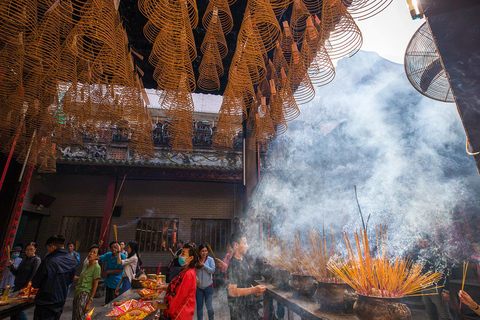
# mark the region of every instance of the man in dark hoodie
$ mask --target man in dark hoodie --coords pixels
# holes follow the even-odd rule
[[[59,320],[62,313],[68,292],[68,289],[74,278],[77,265],[77,260],[72,256],[68,252],[64,247],[65,239],[62,235],[56,235],[49,238],[46,242],[46,246],[48,254],[41,263],[32,281],[32,287],[40,289],[35,298],[35,303],[34,320]]]

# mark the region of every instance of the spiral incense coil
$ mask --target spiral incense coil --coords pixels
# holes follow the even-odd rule
[[[307,103],[313,99],[315,95],[315,91],[313,85],[309,76],[307,72],[307,69],[303,59],[297,47],[296,42],[292,46],[292,57],[291,62],[289,68],[288,78],[290,85],[291,90],[294,92],[294,97],[298,104],[303,104]]]
[[[280,50],[279,52],[281,51],[288,66],[290,63],[292,52],[292,45],[295,41],[294,40],[293,34],[287,21],[283,21],[283,32],[281,37],[279,40],[279,44],[276,44],[276,50]]]
[[[203,27],[208,30],[212,21],[220,24],[223,33],[226,34],[230,33],[233,28],[233,19],[228,2],[229,1],[223,0],[216,0],[214,1],[210,1],[208,5],[202,20]]]
[[[217,150],[233,149],[233,144],[238,135],[243,130],[243,112],[241,107],[238,102],[238,98],[234,96],[230,82],[229,83],[226,88],[219,114],[219,120],[213,138],[212,147]]]
[[[284,69],[282,69],[281,72],[282,75],[281,80],[281,85],[277,85],[277,91],[283,106],[285,120],[288,122],[293,120],[299,116],[300,112],[289,81]]]
[[[101,0],[93,1],[93,2],[85,11],[81,19],[75,27],[75,35],[77,36],[77,40],[78,57],[88,61],[92,61],[102,59],[102,61],[107,61],[110,57],[107,55],[101,55],[102,52],[113,52],[115,45],[115,29],[118,24],[118,13],[115,8],[113,1]]]
[[[146,38],[149,42],[154,43],[161,29],[157,26],[150,20],[148,20],[143,29],[143,32]]]
[[[304,31],[306,27],[306,21],[311,15],[305,4],[300,0],[293,0],[292,14],[290,20],[290,25],[293,35],[294,41],[298,43],[301,39]]]
[[[155,26],[161,30],[169,26],[170,24],[179,22],[178,18],[181,18],[181,22],[187,23],[192,30],[198,25],[198,9],[194,0],[180,0],[176,1],[160,0],[139,0],[138,4],[139,8],[143,15],[149,19]]]
[[[60,57],[59,55],[61,46],[60,39],[60,27],[61,29],[60,21],[52,14],[48,14],[42,22],[37,33],[31,35],[35,38],[26,40],[25,49],[25,56],[24,67],[26,71],[45,74],[49,72],[49,70],[54,70],[58,68]]]
[[[330,6],[325,3],[323,4],[322,19],[320,22],[316,17],[316,21],[319,25],[321,31],[318,33],[329,40],[324,43],[331,59],[337,59],[349,55],[355,54],[360,48],[363,41],[361,32],[353,19],[344,6],[339,0],[334,5]]]
[[[266,98],[262,98],[260,106],[258,108],[258,112],[255,116],[255,120],[254,127],[252,136],[255,137],[250,140],[249,147],[250,149],[255,150],[256,148],[256,143],[263,147],[268,147],[268,143],[274,140],[276,136],[272,118],[271,118],[269,109],[266,104],[265,99]]]
[[[248,0],[247,8],[246,11],[249,11],[251,22],[253,27],[259,35],[262,42],[262,45],[265,49],[265,53],[269,51],[274,48],[277,41],[281,33],[281,29],[277,19],[270,3],[268,0]]]
[[[37,13],[36,9],[37,7],[34,0],[5,0],[0,3],[0,31],[0,44],[5,43],[17,43],[19,33],[23,33],[25,37],[31,32],[36,31],[36,19]]]
[[[164,64],[159,65],[155,68],[153,76],[157,82],[159,90],[176,90],[181,77],[183,76],[186,78],[185,81],[188,86],[190,92],[194,92],[196,84],[192,65],[187,57],[183,56],[173,60],[176,63]]]
[[[186,85],[183,85],[183,87],[176,91],[166,91],[160,106],[167,111],[167,117],[173,119],[169,121],[168,132],[170,135],[170,139],[169,143],[172,148],[177,150],[182,149],[189,150],[193,150],[193,117],[194,109],[193,100],[191,94],[187,89]]]
[[[17,44],[7,43],[0,51],[0,99],[5,99],[10,95],[15,93],[22,85],[23,79],[22,75],[23,73],[23,46],[17,42]],[[21,94],[18,91],[17,94]]]
[[[203,54],[205,54],[207,47],[211,44],[216,44],[221,58],[222,59],[226,57],[228,53],[228,48],[227,43],[220,24],[218,19],[213,19],[210,24],[208,28],[204,39],[200,48]]]
[[[288,127],[285,118],[282,103],[280,96],[273,94],[271,98],[270,99],[270,112],[272,120],[273,125],[275,129],[275,132],[277,136],[286,132]]]
[[[198,79],[197,84],[201,89],[208,91],[220,90],[220,82],[219,77],[222,76],[224,71],[221,57],[219,52],[217,42],[208,44],[207,50],[204,55],[201,63],[199,67],[199,72],[200,74]]]
[[[346,7],[347,7],[349,12],[354,19],[359,20],[364,20],[372,17],[378,14],[387,8],[391,4],[393,0],[369,0],[371,1],[363,0],[341,0]]]
[[[149,58],[150,63],[155,66],[162,63],[167,64],[172,63],[173,57],[184,56],[187,52],[190,62],[195,60],[197,56],[195,43],[192,30],[188,25],[180,23],[176,25],[171,25],[167,28],[161,30],[154,43],[152,51]]]
[[[281,70],[284,69],[286,73],[287,72],[289,67],[288,63],[285,58],[283,51],[279,42],[277,42],[277,45],[274,51],[273,56],[273,62],[272,62],[275,69],[277,78],[281,78]],[[291,45],[290,47],[290,52],[291,50]]]
[[[293,1],[294,0],[270,0],[270,3],[275,15],[278,17],[279,17],[286,11],[289,6]]]

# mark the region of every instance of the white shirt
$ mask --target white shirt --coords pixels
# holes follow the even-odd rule
[[[138,257],[137,254],[136,254],[131,257],[121,261],[123,266],[123,277],[128,277],[129,281],[131,282],[135,275],[135,273],[138,261]]]

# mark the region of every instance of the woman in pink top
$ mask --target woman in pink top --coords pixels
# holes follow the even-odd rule
[[[229,242],[227,245],[227,252],[223,260],[223,261],[217,258],[214,259],[217,264],[217,265],[225,275],[225,280],[227,280],[227,272],[228,265],[233,255],[233,251],[231,246]]]

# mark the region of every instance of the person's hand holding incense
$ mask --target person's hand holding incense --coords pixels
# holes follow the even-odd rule
[[[459,295],[461,302],[468,306],[471,309],[477,312],[478,311],[480,311],[479,306],[470,296],[469,294],[462,290],[460,290],[459,293]]]
[[[259,296],[263,294],[266,289],[266,286],[262,285],[258,285],[254,287],[254,294],[255,296]]]
[[[214,259],[214,260],[218,265],[219,267],[223,268],[226,264],[221,260],[217,258]]]

